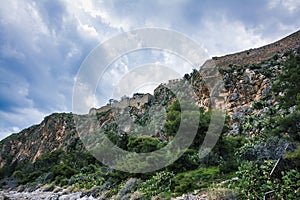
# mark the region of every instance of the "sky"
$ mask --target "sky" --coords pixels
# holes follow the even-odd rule
[[[72,112],[72,95],[77,73],[84,60],[96,46],[117,35],[134,29],[155,27],[177,31],[189,37],[198,43],[211,56],[222,55],[260,46],[273,42],[299,29],[300,23],[300,0],[228,0],[224,1],[202,0],[176,0],[172,1],[162,0],[145,1],[119,0],[100,1],[84,0],[70,1],[48,0],[39,1],[25,0],[1,0],[0,15],[0,139],[34,124],[40,123],[44,117],[54,112]],[[123,57],[115,62],[107,77],[121,77],[132,68],[128,65],[141,65],[145,63],[154,63],[175,66],[182,66],[186,64],[171,55],[167,55],[154,51],[148,51]],[[98,101],[97,106],[102,105],[104,101]],[[100,88],[104,90],[109,90],[109,86]]]

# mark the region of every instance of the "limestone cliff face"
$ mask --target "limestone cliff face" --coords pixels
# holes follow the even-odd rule
[[[290,50],[294,51],[294,54],[299,54],[300,48],[300,31],[295,33],[279,41],[261,48],[253,49],[230,55],[221,57],[216,57],[206,63],[216,64],[220,73],[223,78],[225,88],[224,95],[224,100],[226,104],[226,109],[231,118],[230,124],[232,129],[229,135],[237,135],[240,124],[244,116],[254,112],[260,112],[253,108],[253,102],[257,102],[266,99],[268,104],[273,105],[276,103],[271,93],[272,82],[281,71],[282,65],[285,59],[285,51]],[[5,165],[10,165],[17,162],[27,161],[34,162],[37,158],[45,153],[51,152],[57,149],[62,149],[66,151],[79,150],[85,150],[79,137],[74,123],[73,114],[57,113],[46,117],[39,125],[35,125],[20,132],[12,135],[0,142],[0,169]],[[173,97],[162,83],[154,92],[154,96],[148,95],[136,96],[136,98],[129,99],[126,105],[132,107],[129,109],[132,117],[139,118],[143,118],[144,105],[159,104],[166,106]],[[194,87],[198,104],[205,107],[210,107],[210,91],[207,90],[206,84],[201,73],[196,73],[189,78],[190,83]],[[91,109],[89,115],[97,115],[100,124],[95,124],[95,128],[103,125],[109,127],[110,120],[115,114],[110,112],[111,106],[107,106],[97,109]],[[167,83],[173,85],[179,84],[184,80],[177,80]],[[123,107],[125,106],[121,103],[117,103]]]
[[[274,81],[281,72],[288,53],[295,55],[300,55],[300,42],[286,45],[282,42],[287,41],[291,41],[290,39],[297,41],[300,39],[300,32],[297,32],[290,38],[286,38],[277,43],[263,47],[259,48],[255,54],[257,57],[252,61],[249,57],[244,60],[242,56],[239,60],[238,64],[232,64],[237,60],[231,60],[231,58],[236,56],[224,57],[223,62],[214,62],[214,60],[209,60],[206,64],[211,66],[216,65],[223,78],[225,90],[223,94],[225,96],[224,101],[225,108],[230,118],[229,125],[233,128],[228,135],[239,135],[239,129],[243,124],[248,116],[255,114],[259,115],[264,112],[264,109],[268,109],[269,106],[274,106],[278,103],[271,89]],[[196,90],[198,102],[205,107],[210,106],[210,101],[211,91],[206,91],[205,81],[203,81],[203,76],[200,72],[193,80],[193,84]],[[268,52],[263,52],[270,48],[279,46],[274,44],[282,44],[280,45],[288,48],[281,50],[276,47],[276,51],[272,49]],[[258,127],[255,131],[250,130],[249,135],[258,133],[261,131]],[[259,109],[254,108],[256,103],[260,104],[264,104],[263,108]],[[235,55],[237,56],[241,54],[239,53]],[[264,58],[268,58],[265,60],[261,60]]]
[[[52,114],[46,117],[39,125],[35,125],[29,128],[22,130],[20,133],[14,134],[5,139],[0,142],[0,167],[3,167],[6,163],[11,164],[16,162],[26,161],[30,161],[34,162],[38,157],[45,153],[47,153],[60,148],[65,150],[78,148],[82,148],[79,141],[74,124],[73,118],[72,114],[61,113],[59,114]]]

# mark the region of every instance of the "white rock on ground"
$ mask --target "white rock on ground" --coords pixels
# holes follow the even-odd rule
[[[95,198],[91,196],[88,196],[80,197],[82,193],[80,192],[76,193],[66,194],[62,195],[61,193],[43,192],[38,191],[30,192],[22,192],[10,191],[8,192],[4,191],[0,191],[0,200],[7,200],[5,199],[14,200],[26,199],[29,200],[95,200]]]

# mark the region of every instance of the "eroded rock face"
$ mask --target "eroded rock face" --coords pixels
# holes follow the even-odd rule
[[[62,113],[56,113],[46,117],[39,125],[35,125],[29,128],[25,129],[18,134],[14,134],[5,139],[0,142],[0,167],[2,167],[6,164],[10,165],[16,162],[25,162],[29,161],[33,162],[44,153],[48,153],[54,151],[52,150],[61,149],[67,151],[71,149],[81,149],[83,148],[76,138],[78,137],[74,123],[72,114]]]
[[[228,125],[232,127],[228,134],[228,135],[233,136],[239,135],[239,130],[236,125],[242,125],[247,117],[258,113],[262,118],[265,112],[264,110],[271,106],[273,108],[276,104],[275,97],[272,93],[272,84],[276,79],[277,76],[281,73],[286,57],[285,51],[277,52],[276,50],[276,54],[271,55],[269,60],[266,60],[260,63],[253,62],[252,64],[247,63],[247,65],[234,65],[234,62],[230,64],[230,57],[227,57],[228,65],[220,65],[216,62],[220,72],[223,77],[223,81],[225,89],[225,97],[226,101],[224,103],[227,112],[230,117],[229,123]],[[205,104],[202,102],[210,102],[211,91],[207,91],[207,88],[205,84],[203,75],[200,74],[192,78],[193,82],[192,83],[196,88],[197,99],[200,105],[206,107],[211,105]],[[300,48],[299,43],[297,46],[291,45],[292,54],[297,55]],[[250,130],[248,136],[252,136],[250,134],[259,133],[261,127],[257,126]],[[254,108],[254,104],[260,102],[265,102],[261,108]],[[300,31],[297,33],[300,38]],[[239,56],[239,53],[234,56]]]

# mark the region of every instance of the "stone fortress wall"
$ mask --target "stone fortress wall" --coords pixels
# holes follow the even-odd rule
[[[117,102],[103,106],[100,108],[91,108],[89,112],[90,115],[94,115],[97,113],[101,113],[106,112],[113,108],[116,108],[123,109],[127,107],[134,107],[139,108],[144,105],[151,102],[151,101],[153,97],[152,95],[148,93],[147,94],[143,94],[135,93],[132,98],[125,98],[118,102]]]
[[[300,44],[300,30],[280,40],[265,46],[257,48],[251,49],[237,53],[227,55],[219,57],[213,57],[212,60],[218,67],[227,67],[231,64],[234,65],[238,65],[257,64],[261,62],[269,59],[277,53],[298,47]]]

